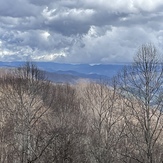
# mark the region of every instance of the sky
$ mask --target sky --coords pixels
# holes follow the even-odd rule
[[[66,63],[108,63],[131,62],[138,49],[142,44],[151,43],[155,45],[159,52],[161,52],[163,48],[163,0],[0,0],[0,61],[23,61],[27,60],[38,61],[50,61]]]

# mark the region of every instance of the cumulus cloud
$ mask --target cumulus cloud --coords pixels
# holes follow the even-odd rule
[[[35,15],[36,16],[40,9],[36,6],[31,4],[26,0],[14,0],[16,1],[8,0],[1,0],[0,3],[0,14],[1,16],[12,17],[22,17],[31,16]]]
[[[13,60],[25,60],[29,58],[33,60],[46,61],[44,60],[50,61],[74,63],[100,63],[121,62],[132,61],[133,56],[140,45],[144,43],[151,42],[155,44],[160,50],[163,43],[163,25],[162,21],[163,15],[163,0],[136,0],[138,1],[130,0],[123,0],[125,1],[118,0],[114,1],[110,0],[84,0],[80,1],[74,0],[17,0],[1,0],[0,5],[0,61]]]

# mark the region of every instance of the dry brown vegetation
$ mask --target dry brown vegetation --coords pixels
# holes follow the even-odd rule
[[[43,73],[34,65],[29,63],[11,73],[2,71],[0,79],[0,162],[3,163],[123,163],[163,163],[163,117],[162,113],[163,103],[162,97],[163,69],[157,59],[155,48],[150,44],[141,47],[135,59],[134,65],[125,69],[115,78],[111,81],[103,82],[94,82],[82,81],[75,85],[61,84],[55,84],[47,81]]]

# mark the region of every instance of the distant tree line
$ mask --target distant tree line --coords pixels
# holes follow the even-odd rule
[[[52,83],[46,79],[44,72],[38,69],[36,65],[28,62],[23,66],[3,74],[0,78],[0,163],[163,163],[163,63],[157,52],[156,48],[151,44],[146,44],[141,46],[135,56],[133,64],[124,68],[117,76],[108,81],[92,82],[80,82],[74,85]]]

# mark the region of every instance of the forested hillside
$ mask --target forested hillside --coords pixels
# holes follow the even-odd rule
[[[45,74],[41,71],[32,63],[27,63],[23,66],[11,71],[1,72],[0,83],[0,163],[123,163],[163,163],[163,116],[162,112],[163,106],[163,101],[162,97],[163,91],[162,87],[163,81],[163,66],[157,54],[155,47],[150,44],[142,46],[138,51],[132,66],[127,67],[116,76],[108,81],[93,82],[81,81],[74,85],[53,83],[47,80]]]

